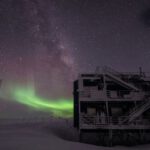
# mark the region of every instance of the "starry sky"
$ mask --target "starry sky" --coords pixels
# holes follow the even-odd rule
[[[137,71],[140,66],[146,71],[150,71],[150,1],[148,0],[68,0],[1,0],[0,5],[0,76],[2,80],[1,95],[6,98],[8,87],[19,85],[23,86],[34,85],[38,94],[47,98],[72,97],[72,82],[80,72],[94,72],[97,65],[98,66],[108,66],[120,71]],[[8,103],[1,102],[1,110],[7,110],[8,106]],[[14,105],[14,110],[17,108]]]

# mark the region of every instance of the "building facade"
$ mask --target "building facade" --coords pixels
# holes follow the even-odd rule
[[[133,141],[137,143],[141,142],[141,143],[149,139],[148,134],[150,130],[150,78],[145,73],[141,71],[137,73],[123,73],[115,71],[111,68],[105,67],[101,72],[97,72],[92,74],[80,74],[78,78],[74,83],[74,126],[79,129],[80,140],[82,140],[84,133],[97,132],[99,133],[100,140],[102,144],[108,145],[112,145],[114,143],[121,143],[129,141]]]

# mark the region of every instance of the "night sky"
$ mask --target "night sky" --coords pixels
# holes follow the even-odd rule
[[[3,81],[1,89],[1,93],[2,97],[12,99],[8,95],[8,89],[18,85],[23,86],[34,85],[35,88],[38,95],[48,98],[57,98],[61,97],[70,98],[72,97],[72,82],[77,76],[79,72],[94,72],[96,66],[108,66],[120,71],[137,71],[140,66],[146,71],[150,71],[150,1],[148,0],[0,0],[0,76]],[[13,105],[9,106],[9,102],[6,103],[2,101],[1,104],[1,112],[11,111],[10,107],[16,112],[21,109],[18,105]]]

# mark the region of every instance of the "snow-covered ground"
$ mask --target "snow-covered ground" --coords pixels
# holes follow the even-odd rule
[[[35,120],[32,122],[27,121],[23,123],[19,122],[19,120],[17,124],[11,120],[12,124],[9,122],[9,124],[0,123],[0,150],[61,150],[112,150],[148,150],[150,149],[150,145],[145,145],[130,147],[117,146],[113,147],[106,147],[91,145],[89,144],[79,143],[77,139],[77,131],[73,129],[71,121],[69,123],[67,120],[55,119],[49,119],[51,120],[40,122],[36,122]]]

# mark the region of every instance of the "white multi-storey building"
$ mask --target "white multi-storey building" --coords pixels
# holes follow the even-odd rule
[[[100,74],[99,72],[92,74],[80,74],[78,78],[74,83],[74,126],[79,129],[80,139],[82,140],[85,132],[98,132],[101,138],[101,142],[110,145],[114,143],[119,143],[122,141],[138,141],[142,142],[148,140],[147,135],[150,130],[150,77],[147,77],[145,73],[141,71],[138,73],[123,73],[117,72],[107,67],[106,66]],[[121,137],[118,139],[116,138]]]

